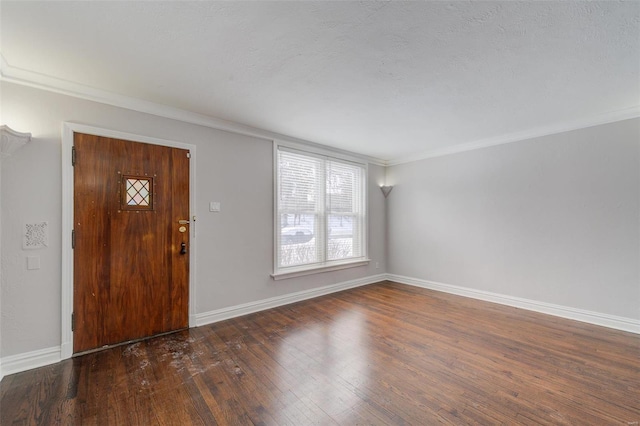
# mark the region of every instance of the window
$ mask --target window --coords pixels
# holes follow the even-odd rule
[[[285,146],[278,146],[276,164],[276,238],[275,275],[284,274],[366,261],[366,165],[293,149]]]
[[[121,182],[121,210],[153,210],[153,178],[148,177],[123,175]]]

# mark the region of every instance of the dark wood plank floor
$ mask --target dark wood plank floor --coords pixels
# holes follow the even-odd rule
[[[80,357],[49,366],[5,377],[0,384],[0,424],[64,424],[101,425],[271,424],[284,425],[331,424],[555,424],[590,425],[610,424],[637,425],[640,420],[640,336],[632,334],[389,282],[384,282]]]

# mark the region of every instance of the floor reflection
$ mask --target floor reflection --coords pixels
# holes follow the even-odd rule
[[[290,406],[286,400],[280,420],[285,423],[300,411],[296,405],[303,403],[307,412],[309,407],[313,406],[332,417],[341,418],[348,424],[349,413],[355,410],[362,401],[370,376],[370,367],[367,348],[368,338],[364,316],[359,310],[347,310],[313,323],[305,322],[304,328],[289,330],[282,333],[277,355],[279,388],[292,394]],[[313,421],[313,413],[308,413],[309,421]],[[291,372],[300,372],[296,377],[291,376]]]

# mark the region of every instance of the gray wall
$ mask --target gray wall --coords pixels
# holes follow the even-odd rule
[[[196,312],[200,313],[383,273],[385,269],[385,202],[377,184],[384,180],[384,167],[369,166],[369,255],[373,262],[366,266],[278,281],[271,280],[273,252],[273,178],[272,145],[270,141],[220,131],[17,85],[1,82],[2,122],[17,130],[31,132],[34,140],[12,156],[2,160],[1,197],[2,214],[1,353],[3,357],[60,345],[61,299],[61,122],[69,121],[136,134],[197,145],[196,208],[197,221],[196,256]],[[22,251],[22,227],[24,223],[49,221],[49,247],[36,251]],[[41,256],[41,270],[26,270],[26,256]],[[221,213],[209,213],[208,201],[221,201]]]
[[[17,130],[33,132],[33,141],[12,156],[2,160],[1,193],[2,218],[1,241],[2,249],[0,355],[4,357],[60,345],[61,240],[61,123],[68,121],[197,145],[197,206],[196,313],[200,313],[387,272],[406,276],[640,320],[640,119],[636,119],[386,168],[386,183],[396,185],[386,202],[377,186],[385,181],[385,168],[373,165],[369,166],[369,252],[372,262],[367,266],[279,281],[272,281],[272,144],[268,141],[224,132],[0,81],[2,122]],[[23,223],[48,221],[50,225],[49,248],[36,251],[21,250],[21,230]],[[26,271],[26,256],[41,256],[41,269]],[[208,201],[222,201],[222,213],[209,213]]]
[[[640,319],[640,119],[635,119],[503,145],[394,166],[387,169],[387,182],[395,186],[388,199],[388,272],[410,277],[635,319]]]

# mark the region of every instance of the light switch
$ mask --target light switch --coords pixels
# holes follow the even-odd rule
[[[210,212],[220,212],[221,210],[221,203],[219,202],[212,202],[214,201],[210,202],[209,208]]]
[[[40,257],[38,256],[31,256],[27,257],[27,269],[30,270],[35,270],[40,269]]]

